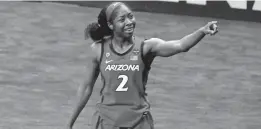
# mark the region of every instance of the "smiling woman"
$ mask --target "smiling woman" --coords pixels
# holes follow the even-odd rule
[[[120,3],[117,3],[112,5],[108,8],[109,10],[106,14],[109,21],[109,28],[113,30],[114,31],[114,35],[125,37],[127,38],[133,35],[133,33],[136,23],[135,18],[131,10],[125,5]],[[115,11],[110,11],[110,10],[114,10]],[[116,9],[113,9],[114,8]]]
[[[217,26],[215,26],[210,29],[216,22],[210,22],[205,26],[179,40],[164,41],[164,40],[157,38],[152,38],[147,40],[134,36],[134,32],[136,24],[135,16],[130,8],[125,4],[121,2],[114,2],[102,9],[98,17],[98,22],[89,25],[86,30],[87,37],[91,37],[94,42],[91,47],[92,49],[89,67],[88,77],[85,84],[80,89],[79,101],[68,124],[68,128],[71,129],[76,119],[86,104],[92,93],[93,87],[99,74],[101,75],[103,86],[100,92],[102,97],[96,107],[97,112],[93,115],[93,129],[154,129],[153,120],[150,111],[150,105],[147,99],[146,86],[151,64],[156,56],[167,57],[183,52],[187,51],[194,46],[207,34],[214,35],[217,31]]]
[[[102,9],[98,17],[98,21],[97,23],[93,23],[88,26],[85,31],[85,34],[86,38],[90,37],[95,41],[103,39],[106,36],[110,36],[114,35],[126,37],[127,38],[132,36],[133,34],[136,23],[135,18],[133,13],[130,9],[126,4],[120,2],[116,2]]]

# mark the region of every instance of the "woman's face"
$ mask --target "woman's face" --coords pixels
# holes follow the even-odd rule
[[[121,5],[113,12],[112,17],[112,23],[114,34],[115,34],[122,37],[127,38],[132,37],[133,35],[136,23],[134,15],[132,11],[125,5]]]

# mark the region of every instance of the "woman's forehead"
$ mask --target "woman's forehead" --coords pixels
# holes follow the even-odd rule
[[[119,8],[114,12],[118,15],[115,16],[118,17],[126,15],[133,12],[132,11],[129,7],[126,6],[126,5],[123,5],[119,6]]]

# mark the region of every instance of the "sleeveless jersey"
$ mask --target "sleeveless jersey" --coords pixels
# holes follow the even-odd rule
[[[103,86],[100,92],[101,96],[101,100],[97,105],[97,110],[104,124],[108,124],[113,125],[119,127],[132,127],[141,120],[143,113],[149,111],[150,106],[146,98],[145,87],[147,81],[148,73],[151,68],[144,63],[142,54],[143,52],[143,40],[134,37],[134,43],[132,47],[124,53],[121,54],[116,52],[112,45],[111,39],[108,39],[108,41],[102,45],[102,53],[100,63],[100,70]]]

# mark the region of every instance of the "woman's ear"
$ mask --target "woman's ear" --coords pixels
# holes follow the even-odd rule
[[[107,22],[108,26],[112,31],[113,29],[113,24],[112,24],[109,22]]]

